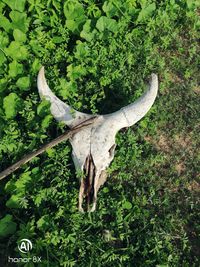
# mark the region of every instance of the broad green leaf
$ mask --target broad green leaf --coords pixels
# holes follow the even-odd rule
[[[17,85],[19,89],[26,90],[28,90],[30,86],[30,77],[29,76],[27,77],[22,77],[17,80],[16,85]]]
[[[89,42],[94,38],[94,33],[95,35],[94,29],[92,32],[91,29],[91,20],[87,20],[83,26],[83,30],[81,31],[80,36]]]
[[[21,206],[20,204],[22,197],[22,195],[20,194],[16,194],[18,195],[13,195],[8,199],[6,203],[6,207],[11,208],[15,208],[13,209],[18,208],[22,207]]]
[[[11,11],[9,15],[12,21],[12,26],[14,29],[18,29],[25,33],[27,32],[29,23],[28,24],[27,16],[25,12],[22,13],[18,11]]]
[[[1,2],[0,3],[0,12],[2,13],[3,8],[5,7],[5,3]]]
[[[104,193],[108,193],[109,191],[108,187],[104,187],[102,190]]]
[[[5,217],[0,220],[0,237],[4,237],[3,238],[8,236],[14,233],[15,233],[17,225],[14,221],[13,223],[13,216],[9,214],[8,213]]]
[[[12,25],[8,19],[1,14],[0,15],[0,28],[2,28],[7,32],[8,32],[12,29]]]
[[[2,49],[6,47],[7,47],[10,42],[8,34],[5,32],[1,32],[0,30],[0,48]]]
[[[83,27],[83,31],[87,32],[88,34],[91,30],[91,21],[89,18],[85,23]]]
[[[36,167],[31,170],[33,171],[31,171],[34,175],[39,173],[40,169],[39,167]]]
[[[3,99],[3,106],[5,113],[7,119],[11,119],[15,117],[20,108],[21,104],[20,98],[18,97],[16,93],[11,93]]]
[[[9,46],[9,47],[5,49],[6,54],[16,60],[26,60],[24,59],[28,58],[28,51],[26,47],[26,46],[21,45],[19,42],[13,41],[12,41]]]
[[[8,152],[12,152],[17,148],[15,144],[13,143],[9,143],[8,145],[7,143],[7,147],[6,145]]]
[[[47,153],[49,158],[52,158],[55,154],[55,149],[51,148],[47,148],[49,149],[46,149],[46,153]]]
[[[198,0],[187,0],[186,3],[187,1],[187,6],[189,10],[194,10],[196,8],[200,7],[200,1]]]
[[[155,3],[153,3],[143,8],[142,9],[139,14],[137,20],[137,22],[141,22],[145,21],[148,17],[150,17],[155,10],[156,10],[156,6]]]
[[[123,203],[122,207],[123,209],[127,209],[128,210],[132,208],[132,206],[131,202],[127,201]]]
[[[21,12],[23,12],[25,7],[26,0],[3,0],[5,4],[6,3],[12,10],[17,10]]]
[[[22,43],[26,41],[26,34],[22,32],[22,31],[18,29],[14,29],[13,34],[15,41],[20,42]]]
[[[84,10],[83,5],[81,4],[77,1],[66,1],[66,3],[64,5],[64,13],[67,20],[71,20],[83,18],[85,16],[84,13],[85,13]]]
[[[15,187],[16,187],[15,191],[18,193],[20,193],[25,190],[26,186],[28,186],[30,184],[31,180],[31,175],[30,177],[31,172],[29,171],[24,173],[23,173],[15,183]]]
[[[66,19],[66,27],[70,30],[75,33],[79,33],[80,31],[80,27],[85,21],[86,20],[85,13],[83,6],[77,1],[73,1],[69,2],[67,1],[64,5],[64,12]]]
[[[113,4],[111,1],[105,1],[102,8],[104,12],[105,12],[108,17],[112,17],[115,16],[118,11],[117,7],[114,5]]]
[[[13,62],[9,64],[9,76],[11,77],[15,77],[23,72],[23,65],[18,63],[15,59]]]
[[[188,0],[186,1],[188,9],[189,9],[191,10],[195,8],[195,2],[197,1],[193,0]]]
[[[103,16],[101,16],[98,20],[96,24],[96,28],[101,32],[103,32],[106,28],[107,23],[106,25],[106,23],[107,19],[106,21],[107,17]]]
[[[116,32],[118,28],[118,25],[116,20],[103,16],[101,16],[98,20],[96,24],[96,28],[101,32],[105,31],[106,30],[113,31],[111,32]]]
[[[44,129],[48,128],[53,119],[53,117],[50,113],[48,116],[47,114],[43,120],[41,125],[43,129]]]
[[[73,20],[66,20],[66,27],[73,32],[77,32],[76,31],[78,32],[79,30],[78,26],[79,28],[79,23],[77,21]]]
[[[78,41],[76,47],[75,57],[78,59],[82,59],[88,55],[89,51],[89,49],[86,43],[82,43],[81,41]]]

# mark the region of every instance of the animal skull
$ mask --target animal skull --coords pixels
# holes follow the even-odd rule
[[[107,115],[91,115],[79,112],[74,109],[57,98],[50,89],[46,81],[44,73],[44,67],[42,67],[39,72],[37,82],[40,97],[50,101],[51,105],[50,109],[52,114],[57,121],[63,122],[71,128],[72,128],[85,121],[91,118],[96,117],[93,123],[87,127],[74,134],[70,140],[73,150],[72,154],[74,163],[77,170],[82,172],[79,196],[79,211],[83,212],[83,201],[86,197],[87,210],[92,211],[96,210],[97,195],[99,188],[103,185],[107,178],[106,169],[114,158],[114,153],[116,145],[115,142],[115,134],[122,128],[131,126],[141,119],[149,110],[153,104],[157,94],[158,88],[158,78],[156,74],[152,74],[149,89],[137,100],[133,103],[127,106],[122,108],[118,111]],[[92,208],[90,210],[90,204],[92,204]]]

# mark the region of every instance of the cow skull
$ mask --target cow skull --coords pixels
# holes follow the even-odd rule
[[[87,210],[92,211],[96,210],[97,193],[101,185],[103,185],[107,178],[106,169],[113,159],[116,145],[115,142],[115,134],[122,128],[131,126],[141,119],[149,110],[153,104],[157,94],[158,88],[158,79],[156,74],[152,74],[149,89],[137,100],[133,103],[127,106],[122,108],[118,111],[107,115],[92,115],[79,112],[74,109],[57,98],[50,89],[46,81],[44,73],[44,67],[42,67],[39,72],[37,82],[40,97],[50,101],[51,105],[50,109],[52,114],[57,121],[64,122],[68,127],[72,128],[89,119],[96,117],[93,123],[86,128],[80,129],[80,131],[74,134],[70,141],[73,149],[72,154],[76,170],[82,173],[79,195],[79,211],[84,211],[83,206],[83,201],[86,197]],[[92,204],[91,210],[90,208],[90,204]]]

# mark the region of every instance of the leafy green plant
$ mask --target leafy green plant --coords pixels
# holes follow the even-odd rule
[[[17,224],[14,222],[13,221],[13,216],[9,214],[8,213],[5,217],[0,220],[0,238],[5,237],[14,233],[15,233]]]
[[[80,28],[85,21],[85,12],[83,6],[79,1],[75,0],[74,0],[70,2],[66,2],[64,5],[64,12],[66,19],[66,25],[68,29],[75,33],[79,33],[80,32]]]
[[[3,106],[5,111],[5,115],[7,119],[10,119],[15,117],[19,109],[21,109],[21,103],[20,99],[17,95],[16,93],[11,93],[3,99]]]

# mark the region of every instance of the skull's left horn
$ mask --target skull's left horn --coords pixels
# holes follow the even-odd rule
[[[39,72],[37,79],[37,84],[40,97],[50,101],[51,105],[50,109],[52,114],[57,121],[59,121],[63,122],[71,128],[88,119],[94,116],[92,115],[91,115],[79,112],[74,109],[56,97],[50,89],[46,81],[44,71],[44,67],[42,67]]]
[[[116,123],[112,123],[113,127],[116,131],[120,130],[121,128],[128,127],[133,125],[143,117],[144,117],[147,112],[149,111],[155,100],[157,95],[158,89],[158,78],[156,74],[151,74],[151,78],[149,87],[147,91],[138,99],[134,102],[122,108],[118,111],[111,114],[105,115],[105,116],[108,120],[109,121],[114,122]]]

